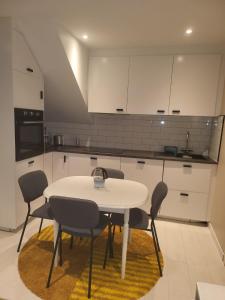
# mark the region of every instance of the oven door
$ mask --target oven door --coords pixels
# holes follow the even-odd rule
[[[15,123],[16,155],[16,161],[18,161],[35,156],[39,155],[44,153],[44,148],[43,127],[43,122],[39,122],[25,121],[19,121]]]

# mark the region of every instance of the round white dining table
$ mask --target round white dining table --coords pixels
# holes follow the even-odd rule
[[[60,179],[49,185],[44,192],[44,196],[49,199],[52,196],[59,196],[91,200],[97,204],[100,210],[108,212],[118,212],[124,214],[123,236],[122,253],[121,278],[125,278],[126,261],[129,230],[129,209],[142,206],[149,198],[149,193],[147,187],[139,182],[127,180],[109,178],[105,180],[104,187],[95,189],[93,177],[89,176],[72,176]],[[57,222],[54,222],[54,242],[56,241],[56,237],[58,230],[58,226]],[[58,262],[58,257],[56,257],[55,264]]]

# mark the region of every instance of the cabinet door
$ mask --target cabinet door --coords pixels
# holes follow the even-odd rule
[[[88,112],[111,113],[115,113],[122,112],[126,111],[127,99],[128,77],[129,61],[129,57],[109,57],[105,58],[101,57],[95,57],[90,59],[89,66],[89,77],[88,100]]]
[[[44,89],[44,84],[42,78],[31,76],[28,75],[21,72],[15,71],[13,71],[13,91],[14,103],[14,107],[21,108],[25,108],[43,110],[44,108],[44,97],[43,93]]]
[[[129,76],[128,101],[127,112],[133,114],[168,114],[170,91],[173,57],[171,56],[138,56],[134,57],[131,57]]]
[[[18,182],[19,177],[27,173],[37,170],[43,170],[43,155],[41,155],[36,157],[17,162],[16,165],[16,227],[17,227],[24,223],[27,212],[27,205],[24,201]],[[45,198],[41,197],[40,198],[32,202],[31,205],[32,210],[40,206],[44,203],[44,199]]]
[[[197,192],[202,193],[208,193],[210,187],[212,170],[212,166],[208,164],[204,164],[184,162],[180,162],[166,161],[164,169],[164,176],[163,180],[168,186],[169,190],[181,190]]]
[[[64,177],[68,176],[68,154],[59,152],[53,152],[53,182]]]
[[[120,169],[120,158],[118,157],[102,156],[96,155],[76,154],[69,154],[69,158],[68,163],[69,164],[68,168],[68,172],[69,176],[90,176],[94,168],[99,167],[118,169]]]
[[[19,71],[35,76],[42,77],[39,67],[24,38],[20,33],[14,30],[13,31],[12,35],[13,41],[13,56],[12,54],[13,61],[12,59],[13,65],[13,69]]]
[[[52,158],[52,152],[48,152],[50,153],[45,153],[44,156],[44,171],[46,175],[48,180],[48,184],[51,184],[52,182],[53,177],[52,174],[53,163]]]
[[[174,63],[172,81],[170,103],[170,108],[169,110],[170,114],[188,115],[197,116],[214,116],[216,107],[217,93],[219,76],[221,61],[221,55],[179,55],[174,57]]]
[[[142,207],[140,208],[144,209],[148,214],[150,212],[151,202],[151,196],[154,189],[158,182],[162,181],[163,167],[163,161],[157,160],[140,159],[130,158],[121,158],[121,169],[124,173],[125,175],[125,179],[133,180],[136,181],[140,182],[144,184],[148,187],[149,191],[149,201]]]
[[[184,191],[169,190],[167,197],[163,201],[160,211],[160,216],[170,217],[174,218],[190,220],[199,221],[207,221],[208,194],[200,193],[196,193]]]

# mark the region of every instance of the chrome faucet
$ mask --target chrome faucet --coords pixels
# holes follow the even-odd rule
[[[190,131],[187,131],[186,136],[186,143],[185,148],[181,151],[186,152],[190,152],[193,150],[189,148],[190,133]]]

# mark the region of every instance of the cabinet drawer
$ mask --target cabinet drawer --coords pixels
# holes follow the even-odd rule
[[[197,192],[208,193],[209,191],[211,177],[211,173],[212,169],[211,165],[195,163],[183,162],[178,162],[166,161],[164,171],[164,181],[168,186],[169,189],[178,190],[183,190]]]
[[[164,200],[160,210],[160,216],[185,219],[189,220],[202,221],[207,221],[208,194],[201,193],[197,193],[184,191],[179,191],[169,190],[167,196]]]

